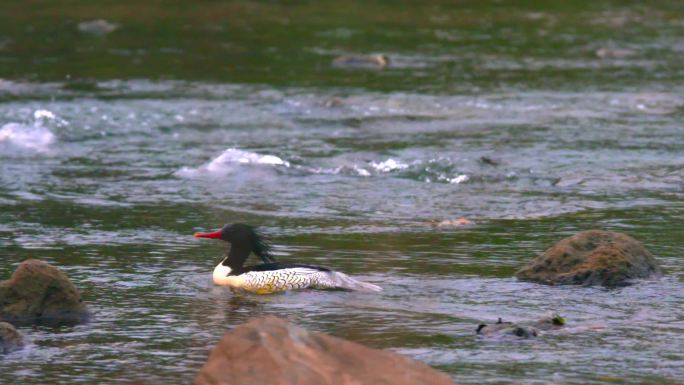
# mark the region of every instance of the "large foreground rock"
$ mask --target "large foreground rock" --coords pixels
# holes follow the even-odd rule
[[[195,381],[196,385],[363,385],[413,385],[420,384],[441,385],[454,384],[448,376],[422,363],[414,361],[398,354],[369,348],[359,344],[317,332],[309,332],[276,317],[265,317],[252,320],[225,334],[210,354],[207,364],[200,371]]]
[[[5,322],[0,322],[0,354],[5,354],[22,348],[24,344],[23,343],[23,338],[19,332],[15,329],[13,325]]]
[[[579,233],[571,237],[565,238],[536,258],[516,273],[516,277],[523,280],[555,285],[561,284],[600,285],[611,287],[628,285],[630,279],[647,278],[655,274],[659,274],[660,270],[654,257],[644,248],[642,244],[626,234],[599,230],[592,230]]]
[[[50,264],[37,260],[26,260],[19,265],[17,269],[8,280],[0,282],[0,320],[15,322],[31,322],[35,321],[56,322],[81,322],[87,320],[89,314],[80,297],[79,291],[71,282],[65,274]]]

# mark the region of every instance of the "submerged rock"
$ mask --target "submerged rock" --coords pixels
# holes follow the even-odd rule
[[[479,158],[479,161],[484,164],[492,166],[498,166],[502,163],[500,161],[495,159],[488,156],[483,156]]]
[[[226,333],[210,354],[207,364],[202,368],[195,380],[196,385],[260,384],[281,385],[349,385],[378,384],[409,385],[420,384],[445,385],[454,383],[448,376],[424,364],[407,358],[395,353],[374,349],[322,333],[307,331],[276,317],[265,317],[252,320]]]
[[[322,106],[329,108],[341,107],[345,105],[345,101],[340,98],[336,97],[332,97],[327,99],[322,102]]]
[[[536,328],[543,331],[554,330],[565,326],[566,322],[565,318],[557,314],[547,317],[545,317],[539,320],[535,321],[532,325]]]
[[[561,328],[566,324],[565,319],[559,315],[555,315],[532,322],[527,322],[515,323],[502,321],[501,317],[496,324],[480,324],[476,330],[476,334],[488,337],[501,337],[512,336],[522,338],[531,338],[539,336],[544,331],[548,331]]]
[[[432,227],[437,229],[450,228],[466,226],[474,224],[474,222],[465,217],[460,217],[460,218],[449,220],[435,221],[431,222]]]
[[[13,325],[6,322],[0,322],[0,354],[5,354],[22,348],[24,344],[22,335],[17,331]]]
[[[553,285],[564,284],[595,285],[602,285],[608,287],[626,286],[630,280],[638,278],[647,278],[660,273],[660,269],[654,257],[644,248],[642,244],[626,234],[599,230],[592,230],[582,232],[562,240],[526,265],[515,274],[518,279]]]
[[[361,68],[366,67],[370,67],[383,68],[389,65],[390,61],[389,57],[385,55],[381,54],[377,54],[373,55],[345,55],[337,57],[333,61],[333,66],[338,67],[359,67]]]
[[[82,322],[88,319],[89,313],[80,297],[80,293],[64,273],[50,264],[37,260],[26,260],[19,265],[17,269],[8,280],[0,282],[0,319],[15,322],[33,322],[37,321],[56,322]]]
[[[602,59],[620,59],[630,57],[636,55],[636,52],[632,50],[626,49],[612,48],[602,47],[595,51],[596,56]]]
[[[539,333],[536,328],[529,326],[515,324],[511,322],[503,322],[501,318],[499,318],[498,322],[490,325],[486,324],[480,324],[476,330],[476,334],[489,337],[498,337],[513,336],[523,338],[528,338],[537,337]]]

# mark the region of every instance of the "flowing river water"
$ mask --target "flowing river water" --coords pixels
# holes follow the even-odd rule
[[[400,2],[182,3],[134,5],[131,1],[117,2],[105,10],[78,1],[68,8],[51,4],[0,5],[0,278],[8,277],[22,259],[39,258],[62,268],[81,290],[95,317],[87,325],[20,327],[30,343],[26,349],[0,357],[0,383],[43,384],[190,383],[212,347],[226,331],[252,317],[269,314],[285,317],[304,327],[407,355],[448,373],[460,384],[681,384],[684,378],[684,203],[684,8],[681,2],[656,1],[647,5],[576,1],[553,5],[509,1],[405,4]],[[193,232],[214,230],[231,221],[258,225],[270,238],[280,260],[328,266],[384,287],[383,293],[304,291],[266,296],[233,293],[211,284],[211,271],[225,249],[216,242],[192,238]],[[561,238],[592,227],[625,232],[642,241],[664,267],[665,276],[619,289],[541,286],[511,278],[519,267]],[[567,333],[548,334],[533,340],[494,340],[475,337],[476,325],[502,318],[513,321],[531,320],[560,312],[571,327]],[[330,65],[337,54],[385,52],[392,59],[388,68],[341,68]],[[101,37],[78,32],[78,22],[102,17],[119,24],[115,31]],[[465,226],[435,227],[434,223],[464,217],[474,223]]]

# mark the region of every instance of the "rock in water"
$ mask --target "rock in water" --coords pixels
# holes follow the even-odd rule
[[[103,36],[108,34],[112,32],[118,28],[118,25],[107,21],[102,19],[98,19],[96,20],[86,21],[78,24],[78,30],[81,32],[99,36]]]
[[[390,62],[390,60],[388,56],[381,54],[375,54],[373,55],[345,55],[337,57],[333,60],[333,66],[336,67],[359,68],[384,68],[388,66]]]
[[[395,353],[368,348],[359,344],[318,332],[309,332],[277,317],[265,317],[252,320],[226,333],[210,354],[208,361],[195,379],[195,385],[246,385],[250,384],[289,385],[366,385],[382,384],[405,385],[425,384],[438,385],[454,384],[448,376],[422,363],[414,361]]]
[[[15,329],[13,325],[5,322],[0,322],[0,354],[4,354],[23,348],[23,339],[20,333]]]
[[[497,323],[491,324],[480,324],[476,330],[476,334],[480,336],[502,338],[512,336],[527,339],[536,337],[546,331],[556,330],[565,326],[566,322],[564,318],[557,314],[551,316],[542,318],[533,322],[523,322],[519,323],[505,322],[500,317]]]
[[[8,280],[0,282],[0,319],[15,322],[34,322],[38,321],[53,322],[82,322],[88,320],[89,314],[80,297],[80,293],[64,273],[50,264],[37,260],[26,260],[19,265],[17,269]]]
[[[565,318],[558,314],[554,314],[551,316],[542,318],[536,321],[533,326],[540,330],[546,331],[558,329],[563,327],[567,324]]]
[[[638,278],[646,278],[660,273],[660,269],[654,257],[644,248],[642,244],[626,234],[599,230],[591,230],[579,233],[571,237],[565,238],[536,258],[516,273],[516,277],[522,280],[554,285],[561,284],[602,285],[608,287],[615,287],[628,285],[630,280]]]
[[[604,47],[596,50],[595,55],[602,59],[621,59],[630,57],[636,55],[635,51],[627,49],[621,49],[609,48]]]
[[[440,229],[458,227],[472,225],[474,222],[465,217],[461,217],[456,219],[450,220],[434,221],[431,223],[433,228]]]
[[[492,325],[482,324],[477,327],[476,334],[478,335],[490,337],[499,337],[512,336],[527,339],[537,337],[539,333],[538,330],[533,327],[515,324],[508,322],[502,322],[501,319],[497,323]]]

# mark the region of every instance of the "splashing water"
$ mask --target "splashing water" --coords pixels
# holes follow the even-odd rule
[[[40,127],[25,125],[17,123],[9,123],[4,125],[0,129],[0,143],[8,143],[12,146],[40,152],[47,152],[50,146],[54,141],[54,134],[48,129],[44,127]]]
[[[229,148],[220,155],[206,164],[197,168],[192,168],[184,167],[177,171],[175,175],[189,177],[204,173],[217,174],[225,174],[229,173],[235,169],[235,165],[241,164],[246,165],[261,165],[290,167],[290,163],[274,155],[266,154],[265,155],[233,148]]]
[[[44,153],[49,152],[55,140],[55,136],[48,126],[52,124],[58,127],[69,124],[64,120],[59,118],[53,112],[44,109],[40,109],[33,112],[33,122],[28,124],[12,122],[3,125],[0,129],[0,143],[4,143],[10,145],[10,147]]]
[[[390,158],[385,161],[381,162],[371,162],[370,165],[376,170],[380,172],[388,172],[396,170],[402,170],[408,168],[410,165],[398,162],[391,158]]]

